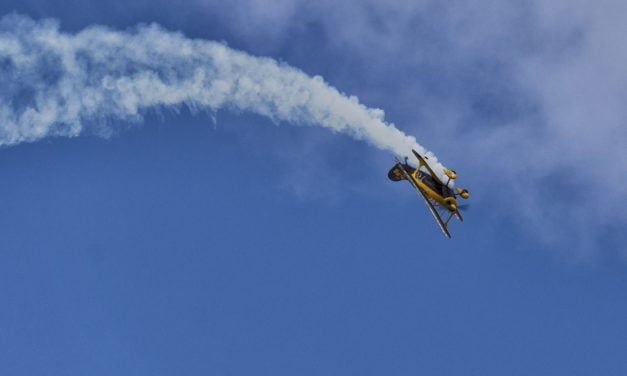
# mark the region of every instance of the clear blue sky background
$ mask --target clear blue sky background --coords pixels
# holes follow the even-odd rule
[[[581,225],[585,211],[562,211],[566,205],[587,208],[590,200],[575,193],[587,187],[560,175],[569,169],[562,160],[535,176],[534,152],[552,157],[551,146],[562,156],[563,138],[555,132],[529,131],[530,123],[558,121],[540,92],[518,82],[519,72],[510,60],[520,55],[532,56],[556,45],[566,54],[580,42],[568,38],[571,24],[545,40],[531,31],[543,14],[527,2],[498,12],[507,23],[476,21],[470,41],[458,42],[455,12],[424,1],[408,10],[395,2],[388,10],[369,2],[336,7],[324,1],[311,9],[298,2],[278,2],[270,7],[242,0],[224,8],[217,2],[123,2],[4,0],[0,12],[59,18],[63,30],[74,31],[94,23],[120,28],[153,21],[192,37],[226,41],[235,48],[280,59],[359,97],[365,104],[385,109],[389,118],[459,171],[461,185],[469,186],[475,203],[463,224],[452,224],[453,240],[444,238],[408,184],[393,184],[385,178],[392,157],[350,138],[313,127],[293,127],[248,114],[218,113],[216,126],[206,115],[191,115],[188,111],[149,113],[142,125],[112,122],[121,132],[108,140],[88,136],[71,139],[56,138],[0,150],[0,375],[623,375],[627,373],[627,280],[621,218],[612,224],[600,218],[608,213],[598,210]],[[528,145],[529,137],[492,143],[506,123],[511,133],[541,134],[542,146]],[[515,174],[532,187],[527,194],[497,161],[516,162]],[[398,31],[396,18],[412,12],[415,17]],[[511,155],[493,145],[511,143]],[[621,127],[614,140],[625,140]]]

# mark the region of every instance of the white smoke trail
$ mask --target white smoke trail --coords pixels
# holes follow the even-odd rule
[[[345,133],[400,156],[411,155],[412,148],[423,154],[426,150],[414,139],[383,120],[383,110],[365,107],[356,97],[348,97],[326,83],[318,76],[312,78],[299,70],[268,58],[254,57],[215,42],[187,38],[182,34],[165,30],[158,25],[140,26],[131,31],[121,32],[98,26],[91,26],[75,34],[61,32],[55,20],[35,21],[25,16],[9,15],[0,20],[0,146],[36,141],[47,136],[77,136],[84,130],[111,118],[139,121],[148,108],[186,105],[193,109],[217,110],[227,108],[253,112],[276,120],[298,124],[319,125],[337,132]]]

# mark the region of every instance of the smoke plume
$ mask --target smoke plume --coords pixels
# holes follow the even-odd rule
[[[299,70],[269,58],[255,57],[216,42],[188,38],[180,33],[168,31],[157,25],[142,25],[128,31],[116,31],[100,26],[92,26],[74,34],[62,32],[55,20],[36,21],[24,16],[10,15],[0,19],[0,146],[36,141],[49,136],[76,136],[87,129],[101,127],[110,119],[140,122],[145,111],[152,108],[187,106],[191,109],[213,111],[228,109],[253,112],[275,120],[294,124],[322,126],[336,132],[344,133],[402,157],[410,154],[412,148],[422,153],[427,152],[415,140],[384,120],[383,110],[363,106],[356,97],[345,95],[317,76],[311,77]]]

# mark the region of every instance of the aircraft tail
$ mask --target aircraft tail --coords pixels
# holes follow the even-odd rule
[[[412,167],[408,165],[402,164],[399,162],[394,165],[394,166],[388,173],[388,178],[393,181],[396,181],[407,180],[406,176],[401,169],[404,169],[406,173],[410,175],[414,173],[415,169]]]
[[[399,164],[395,164],[393,168],[388,172],[388,178],[392,181],[399,181],[404,180],[406,179],[404,175],[401,170],[401,168]]]

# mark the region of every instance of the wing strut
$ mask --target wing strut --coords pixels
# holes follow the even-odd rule
[[[427,162],[424,157],[423,157],[414,150],[412,148],[412,151],[415,156],[419,161],[419,167],[420,167],[424,166],[432,177],[435,180],[439,183],[445,186],[448,186],[448,184],[443,184],[445,183],[441,181],[439,177]]]

